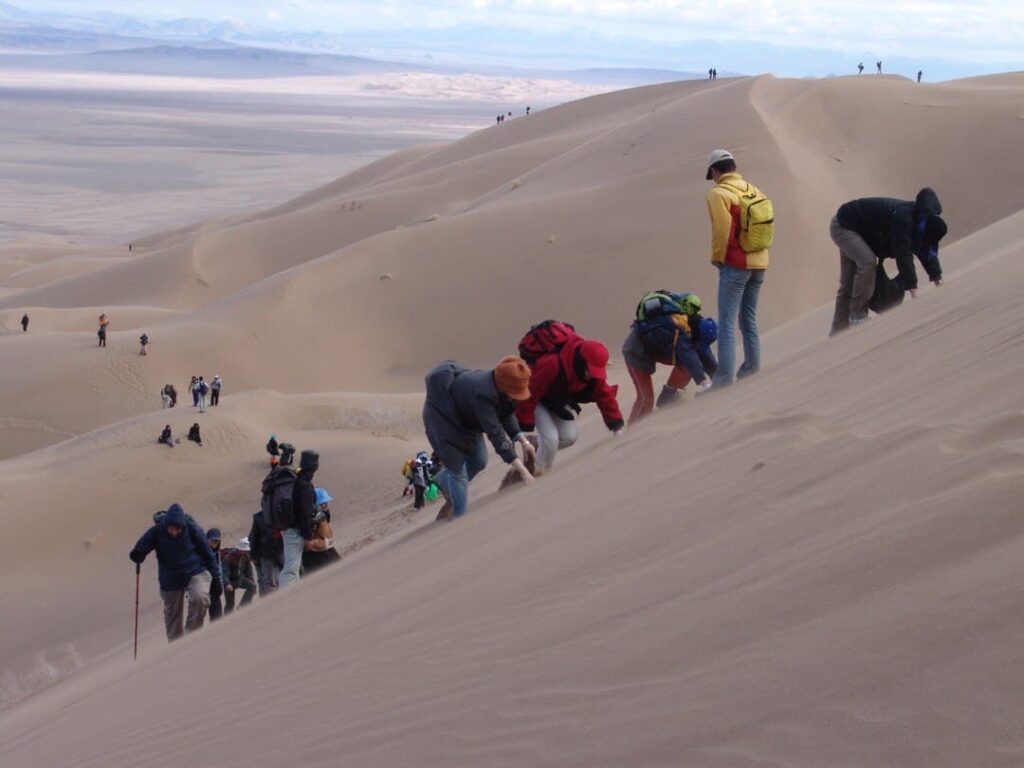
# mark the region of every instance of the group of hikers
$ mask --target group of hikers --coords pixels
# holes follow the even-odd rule
[[[640,298],[621,352],[636,395],[627,422],[618,404],[618,387],[608,382],[609,350],[602,342],[581,336],[570,323],[549,319],[530,328],[518,343],[518,354],[502,358],[493,368],[472,370],[451,359],[441,362],[426,375],[423,423],[433,454],[421,452],[406,470],[419,509],[434,484],[445,499],[437,519],[457,519],[468,511],[468,485],[488,464],[485,436],[497,454],[509,467],[501,486],[532,482],[552,469],[557,453],[578,442],[577,417],[585,404],[595,403],[608,430],[615,436],[653,412],[680,402],[682,390],[693,380],[701,397],[761,371],[757,308],[775,232],[772,200],[740,174],[733,153],[719,148],[708,156],[705,179],[714,183],[705,197],[711,225],[711,264],[718,270],[717,323],[695,293],[662,289],[647,292]],[[839,249],[840,275],[830,336],[864,323],[870,310],[883,312],[918,294],[915,257],[937,287],[943,283],[937,248],[947,231],[937,194],[924,187],[913,200],[862,198],[842,204],[830,224],[831,238]],[[326,491],[312,484],[320,462],[316,451],[302,451],[298,470],[292,467],[296,448],[272,435],[267,447],[272,467],[261,487],[262,500],[247,541],[260,595],[295,582],[310,559],[337,560]],[[182,634],[182,602],[187,591],[190,601],[186,630],[201,626],[211,595],[227,581],[212,548],[198,525],[175,504],[137,542],[130,559],[140,564],[150,550],[157,550],[168,638],[172,640]],[[659,364],[670,367],[668,378],[655,399],[653,378]],[[743,360],[736,366],[736,329],[742,337]],[[883,265],[888,258],[896,261],[897,275],[889,277]]]
[[[188,389],[192,396],[193,406],[198,408],[200,413],[206,412],[207,404],[214,406],[219,405],[219,400],[223,385],[223,381],[220,375],[215,375],[211,381],[207,382],[203,376],[192,376]],[[164,385],[160,392],[161,400],[164,409],[176,407],[178,395],[176,388],[169,383]]]
[[[601,342],[578,335],[571,323],[549,320],[532,327],[519,343],[518,355],[502,358],[492,369],[472,370],[452,360],[443,361],[427,374],[423,422],[429,442],[444,466],[434,479],[445,501],[438,519],[458,518],[468,510],[468,485],[487,464],[486,436],[498,456],[510,466],[502,485],[531,482],[551,469],[557,452],[574,444],[578,438],[576,418],[585,403],[595,403],[613,436],[626,426],[617,401],[617,387],[607,383],[608,349]],[[774,211],[770,198],[740,175],[733,153],[720,148],[709,155],[705,179],[714,183],[706,198],[711,226],[711,264],[718,269],[718,320],[704,315],[702,302],[695,293],[659,289],[641,297],[621,352],[637,395],[627,421],[630,426],[653,411],[678,402],[681,392],[692,379],[700,396],[757,373],[761,367],[757,309],[774,235]],[[926,187],[911,201],[888,198],[861,198],[841,205],[831,223],[830,235],[839,249],[840,279],[830,336],[865,322],[869,309],[882,313],[902,302],[906,293],[917,297],[916,257],[936,287],[943,284],[937,249],[947,230],[937,194]],[[670,366],[668,379],[655,399],[653,377],[659,364]],[[743,361],[736,367],[736,329],[742,337]],[[891,257],[899,273],[890,279],[883,265]],[[710,348],[717,343],[718,357]]]
[[[203,626],[208,611],[211,622],[234,610],[236,594],[242,592],[239,608],[248,605],[258,593],[262,598],[340,559],[331,525],[330,493],[312,483],[319,466],[319,453],[309,450],[301,452],[298,469],[294,466],[295,446],[272,439],[276,453],[269,474],[262,480],[260,509],[253,515],[248,536],[240,538],[234,548],[222,548],[222,532],[217,528],[204,529],[176,503],[154,515],[153,522],[128,554],[139,567],[150,552],[156,552],[167,640],[172,641]]]
[[[158,438],[158,444],[162,444],[173,448],[176,443],[181,442],[174,438],[171,427],[168,423],[164,428]],[[201,447],[203,446],[199,423],[194,423],[190,428],[187,437],[188,440],[197,444]]]
[[[877,60],[875,65],[877,74],[881,75],[883,68],[883,61]],[[917,72],[916,79],[919,84],[922,80],[924,70],[918,70]],[[863,62],[861,62],[857,65],[858,75],[863,73],[865,67]]]

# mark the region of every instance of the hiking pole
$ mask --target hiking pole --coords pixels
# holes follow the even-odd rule
[[[134,640],[134,660],[137,660],[138,650],[139,609],[139,594],[140,584],[141,564],[136,562],[136,578],[135,605]]]

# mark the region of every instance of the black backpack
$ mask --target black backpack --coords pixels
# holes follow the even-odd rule
[[[262,491],[261,510],[264,522],[270,529],[283,530],[294,526],[293,492],[297,474],[293,468],[278,466],[263,480]]]

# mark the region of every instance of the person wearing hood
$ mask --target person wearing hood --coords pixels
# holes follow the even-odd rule
[[[21,319],[20,323],[23,329],[23,332],[27,332],[29,324],[29,317],[26,312]]]
[[[188,434],[187,439],[196,443],[201,447],[203,446],[199,423],[194,423],[190,429]]]
[[[326,566],[340,561],[341,557],[335,548],[335,544],[331,521],[330,503],[333,499],[323,487],[316,487],[315,492],[315,509],[313,517],[313,537],[308,547],[304,552],[302,557],[303,575],[307,575]]]
[[[157,443],[166,445],[173,448],[174,446],[172,431],[170,425],[165,425],[165,428],[162,430]]]
[[[936,287],[942,284],[942,270],[938,255],[939,243],[948,231],[942,216],[942,206],[935,191],[927,187],[920,190],[914,201],[879,197],[857,199],[842,204],[830,224],[830,235],[840,252],[840,278],[830,336],[867,320],[869,307],[874,303],[876,309],[882,310],[901,303],[906,292],[916,299],[918,283],[914,262],[915,255]],[[899,274],[890,281],[882,265],[886,258],[893,258]],[[876,294],[876,282],[889,294],[882,302]]]
[[[169,642],[176,640],[186,631],[192,632],[202,627],[210,601],[211,587],[218,581],[220,572],[219,564],[210,548],[203,530],[186,514],[180,505],[172,504],[159,520],[142,535],[129,554],[130,560],[140,565],[149,553],[155,550],[158,561],[160,592],[163,601],[166,634]],[[187,618],[183,615],[186,592],[188,596]]]
[[[292,492],[292,525],[282,531],[284,554],[284,564],[279,577],[279,588],[299,581],[304,551],[311,548],[314,535],[313,526],[313,519],[316,506],[316,493],[313,484],[313,479],[319,467],[319,455],[316,451],[304,450],[300,456],[299,470]]]
[[[217,568],[210,591],[210,600],[209,611],[211,623],[223,616],[223,606],[222,601],[224,584],[222,560],[223,554],[221,550],[222,535],[219,528],[209,528],[206,537],[208,545],[215,558]]]
[[[269,439],[266,445],[266,450],[270,457],[271,466],[276,466],[279,461],[280,453],[279,444],[274,433],[272,434]]]
[[[219,398],[223,383],[221,377],[216,374],[210,384],[210,388],[211,406],[219,406]]]
[[[602,415],[605,425],[614,435],[624,428],[624,421],[617,401],[617,386],[610,386],[607,381],[608,349],[600,342],[576,336],[571,338],[558,350],[540,355],[533,363],[529,384],[530,396],[516,406],[516,417],[522,429],[527,432],[536,428],[538,440],[535,477],[550,470],[558,451],[574,445],[578,439],[576,416],[581,410],[581,404],[596,403]]]
[[[521,357],[510,356],[504,358],[491,370],[470,370],[452,360],[442,362],[426,376],[426,399],[423,410],[423,419],[427,437],[445,467],[435,476],[435,482],[446,499],[437,519],[459,518],[468,509],[468,484],[487,464],[487,452],[483,437],[485,433],[497,454],[517,471],[524,482],[532,483],[535,479],[515,452],[515,444],[520,444],[525,456],[535,460],[537,453],[522,431],[515,415],[516,403],[530,398],[530,368]]]

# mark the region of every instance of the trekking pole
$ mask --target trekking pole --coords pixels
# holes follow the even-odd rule
[[[134,636],[134,660],[137,660],[138,650],[139,609],[139,594],[140,584],[141,564],[136,563],[136,576],[135,609]]]

